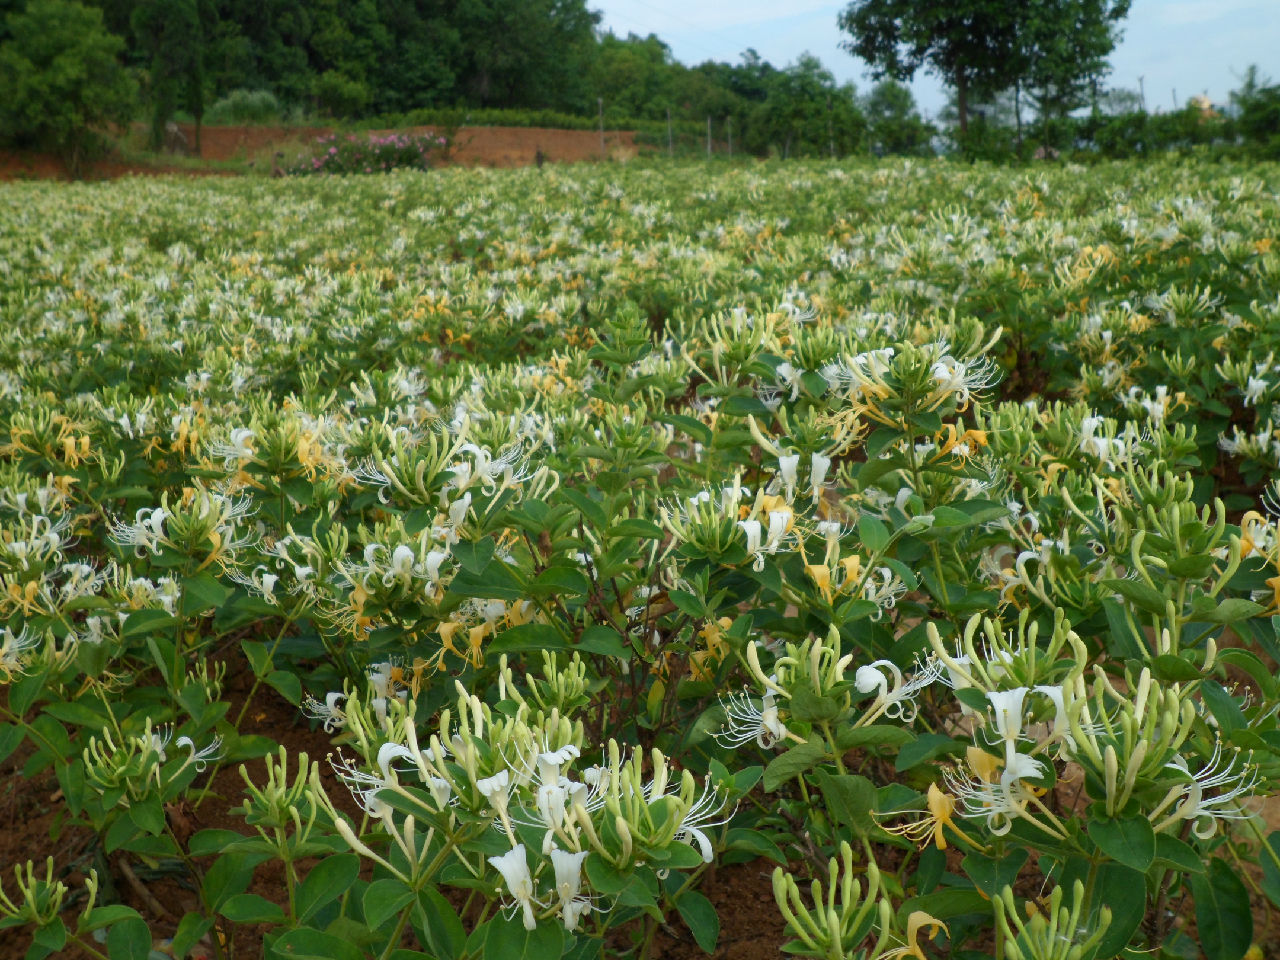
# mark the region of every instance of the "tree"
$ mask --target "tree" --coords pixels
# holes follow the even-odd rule
[[[932,153],[931,141],[935,131],[919,116],[910,88],[887,78],[876,84],[861,103],[867,120],[869,137],[872,149],[876,154],[926,155]]]
[[[838,26],[852,36],[843,47],[870,63],[876,76],[908,81],[922,66],[954,87],[961,139],[967,134],[971,100],[993,101],[996,95],[1011,88],[1031,90],[1045,116],[1061,116],[1080,105],[1083,96],[1107,70],[1106,61],[1119,37],[1119,22],[1127,15],[1131,0],[969,0],[855,0],[841,13]]]
[[[987,97],[1012,85],[1016,78],[1020,5],[1001,0],[855,0],[839,15],[838,26],[852,37],[841,46],[870,64],[874,78],[909,81],[922,66],[951,85],[956,93],[958,119],[962,137],[967,132],[970,96]]]
[[[151,146],[157,150],[163,145],[166,125],[178,108],[187,109],[196,119],[196,150],[199,151],[199,134],[204,105],[204,78],[203,53],[205,26],[202,22],[200,4],[195,0],[145,0],[134,8],[131,21],[139,45],[150,57],[150,97],[152,105]]]
[[[125,42],[106,31],[101,11],[70,0],[30,0],[24,12],[7,17],[7,39],[0,47],[0,87],[6,94],[0,101],[0,137],[57,151],[72,175],[78,177],[90,152],[102,143],[102,130],[112,123],[127,123],[136,105],[136,85],[117,60]]]
[[[1023,0],[1020,4],[1019,48],[1016,60],[1019,84],[1029,92],[1039,109],[1042,139],[1048,144],[1050,126],[1055,121],[1061,121],[1073,110],[1092,100],[1097,105],[1097,82],[1109,69],[1107,60],[1120,36],[1119,23],[1128,13],[1131,0]]]

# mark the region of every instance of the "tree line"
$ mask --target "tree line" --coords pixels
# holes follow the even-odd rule
[[[817,58],[805,54],[792,64],[777,67],[750,50],[736,63],[680,64],[656,35],[619,37],[600,29],[600,16],[582,0],[14,0],[0,0],[0,87],[17,94],[0,105],[0,136],[12,143],[65,140],[69,130],[103,122],[148,119],[155,147],[161,144],[166,123],[176,117],[192,121],[324,119],[355,121],[404,118],[424,109],[555,111],[619,127],[640,123],[685,133],[713,118],[718,149],[732,142],[736,151],[787,156],[845,155],[863,148],[869,138],[891,152],[924,152],[933,136],[906,89],[890,81],[860,98],[852,84],[840,84]]]
[[[433,122],[427,116],[467,117],[471,111],[550,111],[578,122],[639,129],[650,143],[715,141],[715,148],[765,157],[840,156],[856,153],[927,155],[942,149],[973,157],[1027,153],[1027,144],[1124,154],[1207,139],[1254,137],[1271,144],[1280,133],[1280,90],[1251,73],[1240,101],[1247,123],[1205,127],[1203,111],[1189,112],[1179,123],[1151,118],[1145,110],[1107,111],[1102,80],[1131,0],[852,0],[833,25],[846,35],[844,47],[871,65],[875,85],[862,95],[809,54],[778,67],[748,49],[737,63],[683,65],[659,37],[607,33],[586,0],[0,0],[0,143],[58,149],[76,166],[107,125],[147,120],[157,149],[174,117],[200,124],[321,120],[397,126]],[[951,87],[954,101],[937,127],[924,121],[904,83],[923,69]]]

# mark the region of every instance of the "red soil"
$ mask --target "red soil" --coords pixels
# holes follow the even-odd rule
[[[577,162],[610,158],[627,159],[639,153],[632,131],[605,131],[603,143],[599,131],[508,127],[465,127],[457,129],[445,162],[467,166],[512,167],[533,164],[540,150],[546,162]],[[277,153],[291,153],[315,138],[333,133],[327,127],[252,127],[202,127],[200,159],[217,162],[241,160],[270,168]],[[16,179],[62,179],[68,177],[64,165],[53,155],[22,151],[0,151],[0,181]],[[107,160],[90,165],[85,174],[86,179],[110,179],[129,174],[231,175],[230,171],[165,165],[133,165]],[[418,127],[400,131],[369,131],[372,135],[395,132],[432,133],[439,128]],[[195,145],[194,127],[179,126],[188,144]]]

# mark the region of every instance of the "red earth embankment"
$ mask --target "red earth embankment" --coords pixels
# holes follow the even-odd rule
[[[599,131],[512,127],[464,127],[457,130],[444,162],[468,166],[514,167],[535,163],[539,151],[546,162],[579,162],[609,158],[628,159],[639,152],[633,131],[605,131],[603,147]],[[242,161],[267,170],[273,166],[277,154],[292,155],[316,138],[331,135],[329,127],[203,127],[199,159],[214,162]],[[32,152],[0,150],[0,180],[66,178],[65,167],[54,156]],[[108,179],[132,173],[145,174],[230,175],[232,170],[158,164],[128,164],[107,160],[90,165],[85,174],[87,179]],[[183,125],[178,127],[194,158],[195,128]],[[397,132],[418,134],[434,132],[439,128],[417,127],[396,131],[369,131],[373,135]]]

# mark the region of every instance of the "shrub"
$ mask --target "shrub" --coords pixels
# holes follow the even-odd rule
[[[363,137],[352,135],[341,137],[334,135],[317,138],[311,151],[299,157],[288,172],[295,175],[324,174],[382,173],[397,169],[427,170],[430,166],[432,154],[447,148],[448,138],[432,133],[421,135],[393,133],[388,135]]]
[[[267,90],[236,89],[216,102],[205,115],[204,123],[218,125],[268,124],[280,121],[282,114],[281,106],[274,94]]]

